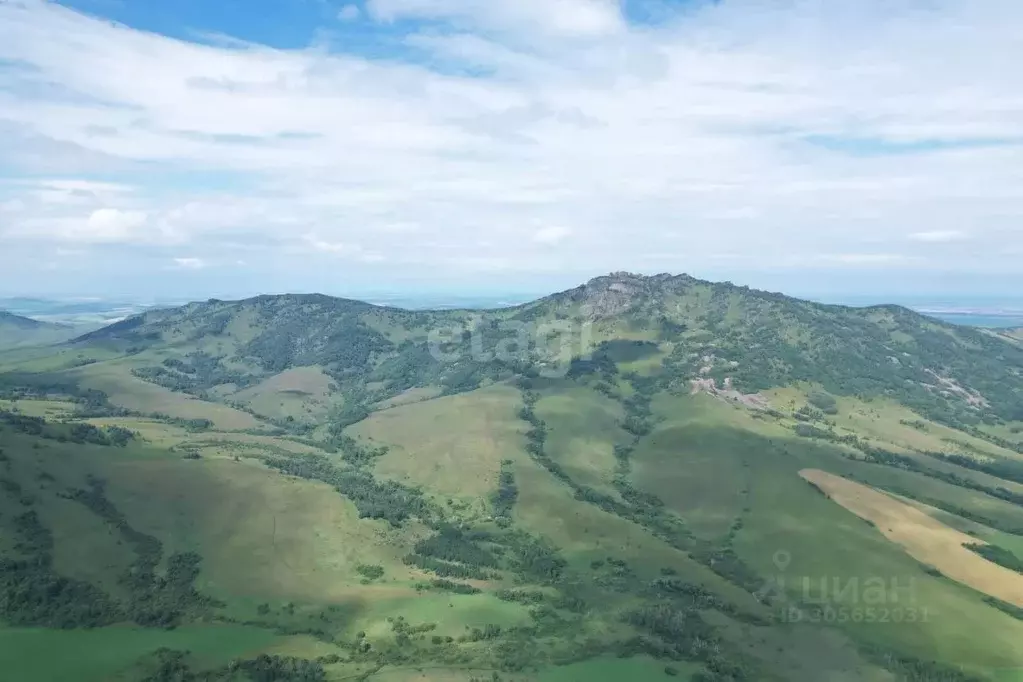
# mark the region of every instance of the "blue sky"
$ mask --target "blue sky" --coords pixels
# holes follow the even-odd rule
[[[1012,0],[309,0],[66,0],[0,0],[0,294],[99,295],[174,297],[233,296],[269,291],[539,291],[567,287],[605,271],[681,272],[809,295],[997,295],[1023,291],[1023,75],[1016,65],[1023,62],[1023,4]]]

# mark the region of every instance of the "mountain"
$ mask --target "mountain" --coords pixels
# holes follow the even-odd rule
[[[165,357],[161,366],[137,367],[136,374],[169,388],[202,394],[219,386],[248,386],[289,368],[319,366],[338,383],[349,402],[380,402],[412,387],[435,385],[452,393],[513,375],[516,370],[557,361],[561,354],[591,352],[601,357],[641,352],[660,367],[650,376],[663,389],[675,389],[697,379],[749,393],[811,380],[836,395],[888,396],[948,424],[975,424],[978,419],[1023,419],[1023,352],[981,331],[943,323],[897,306],[856,308],[812,303],[780,295],[680,276],[647,277],[618,273],[595,279],[578,288],[517,307],[491,311],[416,312],[321,296],[265,296],[237,302],[214,301],[139,315],[81,338],[82,342],[116,341],[136,352],[152,348],[193,356],[202,367],[180,367]],[[511,348],[505,361],[479,359],[520,336],[523,348]],[[447,341],[448,362],[439,362],[431,351],[430,335]],[[544,335],[561,327],[557,343]]]
[[[0,622],[0,662],[18,680],[493,680],[538,681],[605,679],[725,681],[1014,680],[1023,655],[1023,348],[1007,337],[947,324],[896,306],[857,308],[824,305],[688,276],[612,274],[527,304],[497,310],[411,311],[318,295],[265,296],[152,310],[49,349],[0,357]]]
[[[13,328],[24,329],[37,329],[46,326],[45,323],[19,316],[13,314],[5,311],[0,311],[0,319],[5,325],[9,325]]]
[[[155,303],[142,303],[135,301],[123,301],[95,298],[63,299],[30,298],[24,297],[0,298],[0,308],[21,316],[63,324],[78,325],[86,325],[93,329],[155,306]]]
[[[0,310],[0,349],[20,346],[39,345],[48,345],[68,340],[82,332],[81,327],[43,322]]]

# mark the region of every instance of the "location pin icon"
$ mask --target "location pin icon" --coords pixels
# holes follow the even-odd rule
[[[785,550],[779,550],[774,553],[772,560],[778,571],[784,572],[791,563],[792,558],[791,553]]]

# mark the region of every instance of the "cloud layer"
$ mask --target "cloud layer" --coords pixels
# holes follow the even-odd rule
[[[335,6],[333,20],[306,49],[288,50],[224,39],[189,42],[140,31],[38,0],[0,0],[0,240],[0,289],[67,277],[70,286],[117,265],[144,264],[259,286],[272,274],[273,285],[293,289],[342,287],[367,282],[483,281],[501,272],[506,280],[568,282],[607,270],[684,271],[757,283],[756,272],[784,271],[796,281],[820,270],[879,271],[893,283],[919,272],[1017,276],[1023,267],[1023,71],[1023,5],[1012,0],[933,0],[929,2],[742,0],[689,4],[641,23],[629,5],[603,0],[381,0]],[[359,48],[331,32],[340,26],[369,35]],[[76,255],[74,268],[53,267],[70,248]]]

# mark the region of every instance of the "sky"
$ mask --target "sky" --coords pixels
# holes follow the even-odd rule
[[[297,291],[354,294],[367,291],[550,291],[611,271],[683,273],[806,295],[1014,295],[1023,291],[1023,3],[1015,0],[202,0],[0,0],[0,295],[95,295],[182,298]]]

